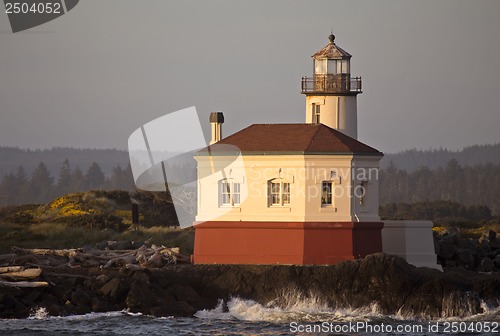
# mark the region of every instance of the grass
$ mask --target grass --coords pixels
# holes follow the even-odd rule
[[[140,228],[137,230],[127,230],[123,232],[118,232],[111,230],[90,230],[84,227],[76,227],[62,223],[39,223],[28,226],[12,224],[13,223],[0,223],[0,253],[9,253],[13,246],[28,248],[49,248],[53,249],[76,248],[82,247],[88,245],[94,245],[103,241],[143,241],[150,240],[150,244],[163,245],[169,247],[180,247],[182,253],[189,255],[193,253],[194,241],[194,229],[186,229],[163,227]]]
[[[182,253],[188,255],[193,253],[194,243],[194,232],[192,228],[185,229],[163,226],[140,227],[136,229],[132,227],[130,204],[128,193],[116,191],[109,192],[99,191],[91,191],[84,193],[73,193],[58,198],[46,205],[33,205],[13,206],[0,208],[0,254],[9,253],[13,246],[28,248],[49,248],[54,249],[77,248],[89,245],[94,245],[103,241],[144,241],[149,240],[150,244],[163,245],[169,247],[179,247]],[[144,216],[140,215],[140,220],[144,222]]]
[[[491,225],[486,225],[474,227],[461,227],[460,232],[462,237],[467,238],[477,239],[481,237],[485,233],[489,232],[489,230],[495,231],[498,234],[500,231],[500,224],[489,224]],[[450,226],[433,226],[432,231],[440,235],[444,234]]]

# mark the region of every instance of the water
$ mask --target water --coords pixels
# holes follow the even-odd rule
[[[216,308],[197,312],[193,318],[159,318],[131,313],[127,311],[89,314],[77,316],[61,317],[50,317],[43,308],[34,311],[28,319],[0,319],[0,330],[2,335],[116,335],[124,336],[131,335],[280,335],[300,334],[304,335],[337,334],[352,334],[354,329],[348,330],[349,326],[360,328],[355,330],[357,335],[419,335],[423,334],[432,335],[451,334],[452,322],[456,322],[455,327],[464,331],[459,335],[500,335],[500,324],[494,332],[475,332],[489,323],[490,327],[500,321],[500,308],[492,309],[485,308],[485,313],[460,319],[453,318],[430,321],[405,319],[401,317],[378,314],[376,305],[360,309],[333,310],[312,299],[295,301],[284,308],[278,308],[272,304],[264,306],[253,301],[234,298],[227,302],[220,301]],[[402,332],[396,332],[396,327],[409,328]],[[439,323],[439,333],[434,328]],[[448,324],[449,331],[444,330]]]

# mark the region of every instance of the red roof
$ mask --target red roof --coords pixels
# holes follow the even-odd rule
[[[200,155],[209,151],[217,153],[234,152],[227,146],[221,145],[231,145],[237,147],[243,154],[353,154],[372,155],[383,156],[381,152],[336,130],[322,124],[254,124],[238,132],[223,139],[217,143],[200,150]]]

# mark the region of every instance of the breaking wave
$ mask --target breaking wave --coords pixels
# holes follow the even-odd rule
[[[288,306],[278,306],[275,299],[266,305],[262,305],[252,300],[243,299],[235,297],[230,299],[227,303],[223,300],[219,300],[218,304],[213,310],[202,310],[197,312],[195,316],[202,319],[236,320],[247,321],[260,321],[280,323],[294,321],[305,321],[310,322],[323,321],[327,320],[331,322],[364,321],[383,320],[388,318],[379,312],[378,306],[374,304],[369,307],[354,309],[347,308],[334,310],[314,298],[295,300],[290,300]]]
[[[282,293],[275,299],[264,305],[252,300],[233,297],[226,302],[222,298],[214,309],[198,311],[194,316],[201,319],[254,321],[281,323],[295,321],[313,322],[326,321],[339,323],[364,321],[368,322],[415,321],[432,320],[427,318],[397,314],[393,315],[382,314],[380,307],[375,302],[368,306],[359,308],[331,308],[319,296],[311,294],[307,296],[301,294],[296,291],[292,291],[287,294]],[[499,320],[500,316],[500,308],[497,304],[495,307],[489,306],[485,302],[480,302],[482,313],[471,315],[472,308],[465,305],[452,308],[447,300],[443,305],[443,317],[436,321],[452,321],[458,318],[462,321]],[[452,297],[449,301],[456,301]]]

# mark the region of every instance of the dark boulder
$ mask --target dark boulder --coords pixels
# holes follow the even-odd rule
[[[468,249],[457,249],[454,260],[455,260],[457,266],[462,266],[467,269],[471,270],[475,269],[475,260],[474,255],[472,251]]]
[[[128,293],[129,287],[127,283],[119,278],[113,278],[107,282],[99,291],[102,295],[107,297],[114,302],[118,302],[123,300]]]

